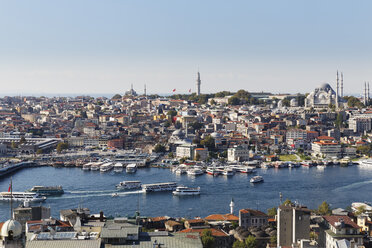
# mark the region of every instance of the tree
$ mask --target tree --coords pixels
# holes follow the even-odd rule
[[[268,216],[273,217],[277,214],[277,209],[278,208],[275,207],[268,209],[267,213],[268,211]]]
[[[170,158],[174,158],[174,156],[173,152],[169,152],[168,157]]]
[[[216,105],[216,103],[214,99],[213,98],[210,102],[211,105]]]
[[[292,204],[291,200],[287,198],[283,203],[283,205],[292,205]]]
[[[239,105],[240,103],[240,99],[238,97],[234,96],[230,97],[228,100],[228,104],[231,105]]]
[[[360,215],[364,213],[366,211],[366,207],[362,205],[358,207],[357,208],[357,209],[355,213],[356,215]]]
[[[63,142],[62,142],[58,144],[56,149],[58,153],[61,153],[63,150],[68,149],[68,144]]]
[[[364,106],[362,102],[357,98],[353,96],[348,96],[350,97],[344,97],[347,101],[348,106],[351,107],[363,108]]]
[[[112,98],[113,99],[120,99],[123,97],[119,94],[115,94]]]
[[[282,101],[283,106],[288,107],[290,106],[290,100],[288,98],[284,98]]]
[[[270,244],[274,244],[272,245],[277,244],[277,235],[274,235],[270,237]]]
[[[246,247],[244,243],[244,242],[237,240],[233,243],[233,244],[232,248],[245,248]]]
[[[318,211],[317,209],[318,214],[323,215],[330,215],[332,212],[329,205],[326,201],[323,201],[321,205],[318,206]]]
[[[167,122],[164,122],[164,127],[170,127],[171,123],[169,121],[165,121]]]
[[[215,146],[215,141],[213,137],[209,135],[206,137],[202,140],[201,140],[200,144],[206,147],[210,150],[214,150]]]
[[[249,235],[245,240],[245,244],[247,248],[256,248],[257,242],[255,237],[251,235]]]
[[[189,125],[193,128],[193,129],[198,130],[202,128],[203,126],[203,124],[198,122],[194,122]]]
[[[239,225],[236,221],[232,221],[231,223],[232,225],[230,226],[234,229],[235,229],[240,226]]]
[[[20,142],[18,143],[22,144],[26,143],[26,140],[24,136],[23,135],[20,139]]]
[[[200,159],[200,155],[198,152],[195,156],[194,160],[197,161],[201,160]]]
[[[341,128],[343,125],[343,115],[340,113],[338,113],[335,121],[335,125],[337,128]]]
[[[38,155],[43,154],[43,150],[42,149],[38,149],[36,153],[36,154],[40,154]]]
[[[154,152],[159,153],[164,153],[166,150],[165,146],[161,144],[156,144],[153,150]]]
[[[16,144],[14,141],[12,141],[11,146],[12,149],[14,149],[18,148],[17,142]]]
[[[177,111],[175,110],[169,110],[167,113],[167,115],[171,115],[169,116],[173,117],[177,115]]]
[[[212,248],[214,247],[215,239],[212,235],[212,232],[209,230],[204,230],[202,233],[202,243],[204,248]]]

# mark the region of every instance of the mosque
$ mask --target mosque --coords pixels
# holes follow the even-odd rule
[[[305,107],[308,108],[327,108],[331,104],[335,106],[336,108],[340,108],[344,107],[346,103],[343,98],[343,73],[341,73],[341,83],[340,85],[339,74],[337,70],[336,82],[337,80],[337,85],[336,92],[334,91],[330,85],[331,84],[325,83],[323,84],[308,95],[305,100]],[[341,92],[340,90],[341,87]]]

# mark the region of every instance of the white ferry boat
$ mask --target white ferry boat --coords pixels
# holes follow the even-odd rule
[[[100,172],[107,172],[113,169],[113,163],[111,162],[107,162],[100,166]]]
[[[250,181],[252,183],[257,183],[265,181],[264,180],[262,176],[255,176],[251,178]]]
[[[135,173],[137,170],[137,165],[135,164],[128,164],[126,167],[126,173]]]
[[[141,188],[141,182],[139,181],[123,181],[116,185],[116,187],[117,189],[124,190],[138,189]]]
[[[192,168],[187,171],[187,175],[194,176],[202,175],[204,174],[203,170],[202,170],[199,168]]]
[[[114,172],[118,172],[119,173],[123,171],[123,164],[119,162],[117,162],[116,164],[115,162],[114,168]]]
[[[366,160],[359,160],[358,163],[360,165],[365,166],[363,167],[368,167],[372,168],[372,159],[368,159]]]
[[[181,167],[177,168],[175,171],[175,174],[178,175],[186,174],[187,173],[187,169],[185,168],[179,168]]]
[[[206,171],[207,174],[214,176],[218,176],[221,172],[221,171],[217,169],[212,167],[208,167]]]
[[[90,167],[94,164],[91,162],[88,163],[83,165],[82,170],[87,171],[88,171],[92,168]]]
[[[176,189],[177,187],[177,183],[173,182],[169,182],[167,183],[162,183],[148,184],[142,185],[142,188],[146,193],[151,192],[168,191],[172,191]]]
[[[37,193],[21,192],[1,192],[0,195],[0,201],[10,201],[12,197],[13,202],[14,201],[31,202],[42,202],[46,200],[46,197],[42,197],[38,194]]]
[[[193,188],[189,187],[182,186],[178,186],[175,191],[172,192],[172,194],[177,196],[190,195],[200,195],[200,187]]]
[[[92,164],[91,167],[91,171],[96,171],[100,170],[100,166],[104,163],[102,162],[96,162]]]
[[[246,167],[241,167],[237,169],[239,170],[238,171],[241,173],[247,173],[245,174],[254,173],[255,171],[255,169],[254,168]]]

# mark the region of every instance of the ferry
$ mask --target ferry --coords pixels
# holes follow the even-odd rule
[[[248,167],[240,167],[236,170],[239,171],[241,173],[248,173],[246,174],[250,173],[254,173],[255,171],[255,169]]]
[[[265,181],[264,180],[262,176],[255,176],[251,178],[250,181],[252,183],[257,183]]]
[[[92,168],[90,167],[94,164],[91,162],[88,163],[83,165],[82,170],[87,171],[88,171]]]
[[[114,172],[118,172],[119,173],[123,171],[123,164],[119,162],[117,162],[116,164],[115,162],[114,168]]]
[[[181,168],[179,167],[175,170],[175,174],[178,175],[186,174],[187,173],[187,169],[185,168]]]
[[[203,170],[199,169],[201,168],[194,168],[196,167],[192,168],[187,171],[187,175],[194,176],[202,175],[204,174]]]
[[[200,195],[200,187],[193,188],[189,187],[182,186],[178,186],[175,191],[172,192],[172,194],[177,196],[190,195]]]
[[[42,202],[46,200],[46,197],[44,196],[40,196],[40,195],[36,193],[26,192],[0,192],[0,201],[9,201],[12,199],[13,201],[32,202]]]
[[[116,185],[116,187],[117,189],[122,190],[139,189],[141,188],[141,182],[139,181],[123,181]]]
[[[151,192],[168,191],[172,191],[176,189],[177,187],[177,183],[173,182],[169,182],[167,183],[162,183],[148,184],[142,185],[142,188],[146,193]]]
[[[100,172],[107,172],[113,169],[113,163],[111,162],[106,162],[108,163],[103,163],[105,164],[101,165],[100,170]]]
[[[91,167],[91,171],[96,171],[100,170],[100,166],[104,163],[102,162],[96,162],[92,164]]]
[[[135,164],[128,164],[126,167],[126,173],[135,173],[137,170],[137,165]]]
[[[55,195],[59,195],[64,194],[64,190],[63,190],[62,186],[35,186],[28,190],[27,191],[27,192],[31,192],[36,193],[43,196]]]
[[[364,160],[360,160],[359,159],[358,164],[363,166],[372,168],[372,161],[371,159],[368,159]]]

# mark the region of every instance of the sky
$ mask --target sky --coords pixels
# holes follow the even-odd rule
[[[372,81],[372,0],[351,0],[256,0],[189,0],[185,1],[165,0],[67,0],[61,1],[39,0],[0,0],[0,72],[1,94],[17,95],[122,94],[133,84],[135,90],[142,95],[145,83],[149,94],[157,93],[166,94],[175,89],[177,93],[195,92],[197,70],[201,73],[201,93],[211,93],[224,90],[235,91],[242,89],[253,92],[261,91],[277,93],[307,93],[326,81],[335,88],[336,70],[342,71],[344,75],[344,94],[361,93],[365,81]]]

